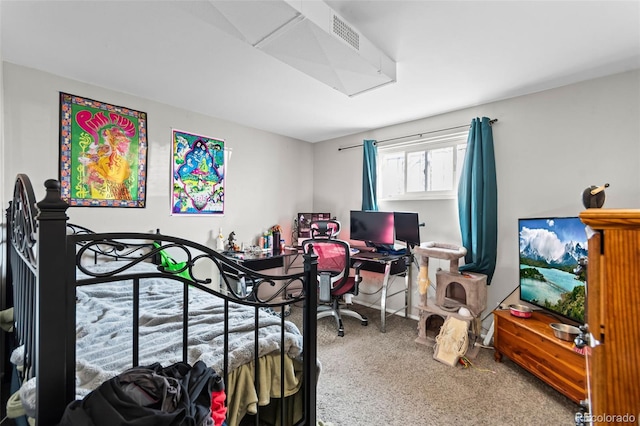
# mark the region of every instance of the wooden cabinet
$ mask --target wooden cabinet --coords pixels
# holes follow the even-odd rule
[[[580,218],[591,230],[589,241],[589,258],[587,284],[587,324],[589,334],[587,352],[589,387],[589,415],[594,424],[626,424],[640,422],[640,210],[622,209],[587,209],[580,214]]]
[[[573,342],[563,341],[555,336],[549,324],[559,320],[540,311],[534,311],[530,318],[521,318],[511,315],[509,310],[495,310],[494,315],[494,337],[495,357],[496,361],[501,361],[503,355],[507,357],[563,394],[577,403],[586,398],[586,374],[585,357],[574,350]]]

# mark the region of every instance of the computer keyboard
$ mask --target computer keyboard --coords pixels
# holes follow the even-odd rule
[[[384,253],[374,252],[359,252],[355,257],[363,258],[368,259],[375,259],[379,258],[384,257]]]

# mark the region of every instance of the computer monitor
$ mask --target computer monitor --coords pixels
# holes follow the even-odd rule
[[[370,211],[350,211],[350,240],[364,241],[367,245],[375,247],[384,245],[393,246],[394,242],[394,216],[393,212]]]
[[[410,212],[394,212],[394,216],[395,238],[396,240],[405,242],[412,247],[420,244],[419,224],[418,213]]]

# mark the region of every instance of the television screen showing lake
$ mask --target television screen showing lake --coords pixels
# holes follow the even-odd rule
[[[555,304],[561,299],[561,294],[573,291],[574,287],[578,285],[584,285],[584,282],[578,280],[574,274],[555,269],[539,268],[534,268],[544,277],[545,281],[539,281],[535,279],[527,278],[522,278],[520,282],[521,287],[520,289],[521,299],[529,301],[538,301],[538,304],[543,304],[546,300]],[[531,268],[531,266],[521,264],[519,269]]]
[[[588,253],[587,252],[588,244],[584,225],[578,217],[519,219],[519,263],[520,299],[579,322],[584,322],[584,299]]]

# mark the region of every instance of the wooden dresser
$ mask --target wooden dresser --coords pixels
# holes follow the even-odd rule
[[[556,318],[539,311],[534,311],[530,318],[521,318],[511,315],[509,310],[495,310],[494,315],[494,337],[495,357],[496,361],[500,361],[504,355],[563,394],[577,403],[586,398],[586,372],[585,357],[575,351],[573,342],[561,340],[555,336],[549,324],[555,322],[560,322]]]
[[[594,231],[589,239],[589,258],[587,284],[587,351],[589,386],[589,420],[596,424],[638,424],[640,420],[640,209],[588,209],[580,213],[580,219]]]

